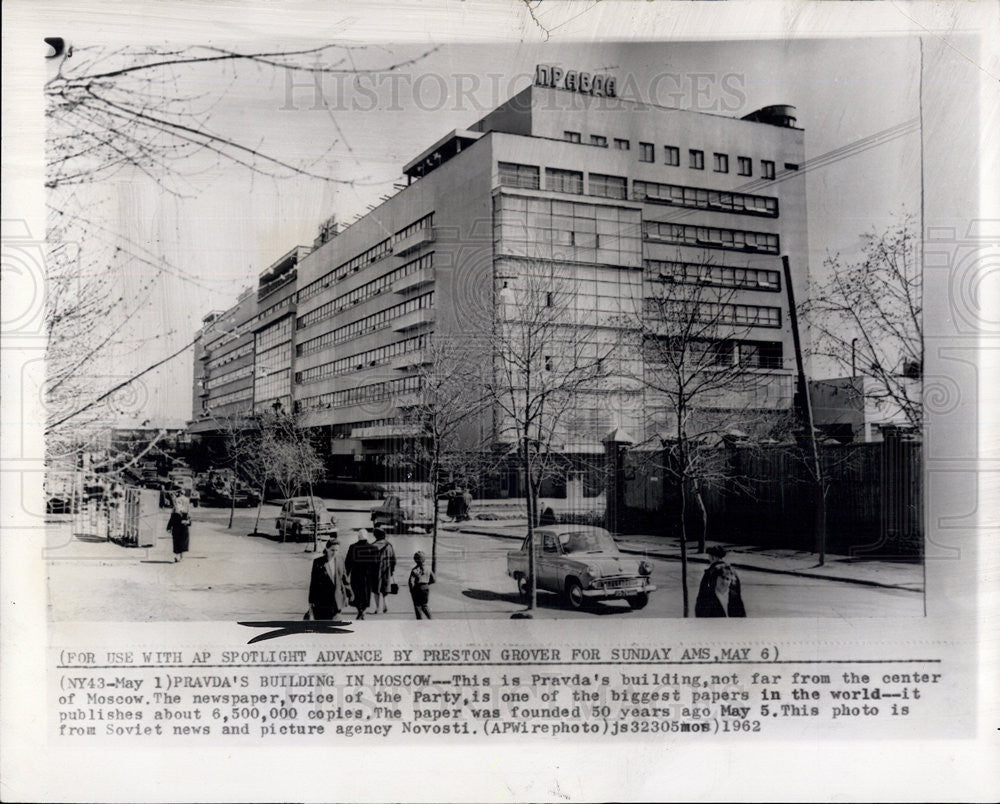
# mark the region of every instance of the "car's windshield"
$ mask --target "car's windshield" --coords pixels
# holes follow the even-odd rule
[[[571,531],[559,533],[559,540],[563,547],[563,552],[567,554],[578,553],[619,553],[618,548],[610,534],[602,530],[594,531]]]

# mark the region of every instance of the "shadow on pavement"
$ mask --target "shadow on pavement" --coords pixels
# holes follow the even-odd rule
[[[462,591],[463,596],[479,601],[492,602],[502,602],[517,605],[525,605],[520,596],[517,592],[506,593],[480,589],[466,589]],[[540,593],[537,597],[537,605],[539,609],[563,610],[568,611],[560,596],[554,594]],[[597,602],[582,610],[583,612],[598,615],[611,615],[628,613],[631,609],[627,607],[619,607],[609,606]]]

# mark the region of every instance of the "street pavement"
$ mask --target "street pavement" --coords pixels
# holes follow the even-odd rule
[[[274,535],[252,535],[256,509],[238,509],[232,528],[228,528],[229,509],[197,508],[194,512],[190,551],[180,563],[174,563],[164,510],[153,548],[127,548],[91,537],[72,535],[69,517],[52,517],[48,530],[49,616],[57,621],[167,621],[271,619],[301,619],[306,609],[310,563],[319,554],[311,552],[312,543],[281,543]],[[841,556],[828,556],[826,567],[816,567],[816,555],[730,546],[730,558],[740,576],[749,617],[884,617],[923,616],[922,569],[919,565],[888,562],[853,562]],[[442,522],[439,530],[437,583],[432,587],[430,609],[437,618],[507,618],[524,608],[506,571],[506,556],[525,532],[525,522],[510,501],[475,506],[473,513],[497,518],[456,523]],[[681,617],[679,546],[658,536],[624,536],[619,543],[624,552],[647,556],[654,566],[653,581],[658,587],[645,610],[633,611],[621,601],[602,602],[583,612],[568,611],[558,597],[539,592],[537,618],[555,618],[607,616]],[[402,593],[390,597],[390,614],[367,618],[413,619],[406,583],[415,550],[431,555],[431,537],[425,533],[389,534],[399,560],[395,576]],[[371,527],[370,512],[377,501],[331,501],[343,543],[351,543],[356,527]],[[707,556],[691,555],[688,584],[693,599]],[[259,531],[273,534],[278,506],[264,505]]]

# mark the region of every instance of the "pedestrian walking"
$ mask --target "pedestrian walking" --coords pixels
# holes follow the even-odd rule
[[[189,551],[191,518],[190,513],[190,500],[182,491],[175,496],[173,503],[173,509],[167,523],[167,530],[172,536],[174,559],[175,563],[180,561],[185,553]]]
[[[344,555],[341,550],[338,535],[334,535],[327,542],[322,556],[313,560],[309,591],[309,618],[316,620],[331,620],[343,609],[347,607],[349,586]]]
[[[371,587],[374,597],[374,613],[388,613],[387,598],[391,591],[393,574],[396,567],[396,558],[393,546],[387,539],[385,531],[381,528],[375,527],[374,532],[375,541],[372,546],[375,552],[374,570]]]
[[[431,615],[428,609],[429,595],[429,586],[435,582],[434,572],[425,566],[425,556],[420,550],[413,555],[415,565],[411,571],[408,582],[410,592],[413,603],[415,615],[417,620],[424,618],[431,619]]]
[[[368,541],[368,532],[363,528],[358,530],[358,540],[349,546],[345,559],[345,568],[351,588],[352,605],[357,609],[357,619],[362,621],[371,601],[373,566],[377,558],[373,547]]]
[[[695,606],[695,617],[747,617],[741,594],[741,587],[739,579],[732,567],[724,560],[726,552],[721,546],[711,546],[706,552],[713,557],[713,561],[703,574]]]
[[[469,489],[465,489],[462,493],[462,521],[469,521],[471,508],[473,498]]]
[[[549,526],[557,524],[555,514],[551,506],[543,502],[541,503],[542,509],[538,521],[538,526]]]

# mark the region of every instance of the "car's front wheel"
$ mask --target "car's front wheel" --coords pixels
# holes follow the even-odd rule
[[[569,579],[566,584],[565,591],[566,602],[571,609],[578,610],[583,609],[586,603],[586,598],[583,593],[583,588],[579,581],[575,579]]]
[[[630,607],[635,610],[640,610],[646,607],[649,601],[649,594],[645,592],[630,596],[628,596],[627,601]]]
[[[522,574],[516,574],[515,579],[519,595],[523,602],[527,602],[531,595],[531,586],[530,582],[526,576]]]

